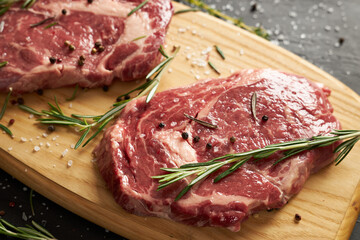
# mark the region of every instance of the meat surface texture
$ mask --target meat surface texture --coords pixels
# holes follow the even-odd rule
[[[162,217],[194,226],[216,226],[225,227],[233,231],[239,231],[241,222],[251,214],[261,210],[279,208],[285,205],[292,196],[300,191],[309,175],[326,166],[334,160],[333,145],[305,152],[292,157],[274,166],[273,162],[279,159],[279,155],[256,162],[249,161],[232,174],[217,183],[213,183],[214,175],[196,185],[178,201],[173,200],[191,179],[183,179],[157,192],[158,182],[150,176],[166,174],[160,168],[173,168],[189,163],[204,162],[226,154],[246,151],[264,147],[268,145],[328,133],[334,129],[341,129],[338,120],[332,115],[333,109],[327,98],[331,92],[322,85],[310,82],[305,78],[272,70],[243,70],[227,78],[205,80],[190,86],[168,90],[155,95],[151,102],[146,105],[144,97],[130,102],[114,125],[107,129],[101,142],[94,151],[100,172],[117,202],[126,210],[137,215]],[[210,129],[185,117],[184,112],[201,120],[217,125],[218,129]],[[256,119],[252,116],[251,99],[255,91],[257,96]],[[189,134],[187,140],[182,137],[183,131]],[[235,137],[236,141],[232,143],[228,138]],[[198,141],[192,140],[197,136],[201,139]],[[267,121],[263,120],[264,115],[268,117]],[[207,147],[208,142],[212,147]]]
[[[90,4],[85,0],[37,0],[35,4],[27,10],[20,8],[21,4],[16,4],[0,18],[0,62],[8,61],[8,65],[0,69],[0,91],[7,91],[11,86],[16,93],[30,92],[40,89],[78,85],[82,87],[96,87],[110,84],[115,79],[126,81],[142,78],[161,61],[161,55],[158,50],[160,45],[164,43],[166,31],[173,14],[173,8],[170,0],[151,0],[141,8],[128,17],[129,12],[139,5],[143,0],[110,0],[94,1]],[[85,58],[83,66],[79,63],[80,55]],[[65,44],[67,40],[76,50],[70,50],[69,46]],[[34,27],[30,26],[45,20],[44,24]],[[54,64],[50,62],[49,58],[54,58]],[[97,53],[92,52],[94,47]],[[102,44],[96,46],[96,42]]]

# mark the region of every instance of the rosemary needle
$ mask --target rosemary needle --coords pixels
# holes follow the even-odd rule
[[[4,61],[0,63],[0,68],[1,68],[5,67],[8,63],[8,61]]]
[[[175,15],[183,13],[192,12],[200,11],[200,9],[194,8],[186,8],[188,9],[184,9],[176,11],[174,14]]]
[[[22,239],[46,240],[56,240],[56,239],[51,233],[41,226],[34,221],[32,221],[32,226],[22,227],[16,227],[5,220],[4,219],[0,219],[0,234],[5,235],[11,237]]]
[[[265,159],[277,152],[281,152],[283,156],[274,163],[275,165],[284,160],[301,152],[317,148],[331,145],[338,141],[344,140],[334,151],[334,153],[338,153],[334,163],[337,165],[347,156],[354,146],[360,139],[360,130],[333,130],[330,135],[322,136],[315,136],[309,139],[302,139],[286,142],[269,145],[261,148],[240,153],[230,154],[215,158],[209,161],[200,163],[192,163],[183,165],[177,168],[160,168],[168,174],[153,176],[154,179],[159,179],[159,183],[161,183],[158,187],[159,190],[175,182],[195,174],[195,178],[179,193],[175,199],[176,202],[192,188],[195,184],[204,179],[224,166],[232,164],[229,168],[214,179],[215,183],[234,172],[250,160],[256,160]]]
[[[220,48],[219,46],[215,45],[215,48],[216,50],[223,60],[225,60],[225,56],[223,52]]]
[[[221,73],[220,72],[215,66],[212,62],[208,61],[208,65],[218,74],[220,75]]]
[[[141,3],[139,5],[129,12],[127,16],[130,16],[135,12],[141,8],[146,4],[147,4],[148,0],[146,0]]]

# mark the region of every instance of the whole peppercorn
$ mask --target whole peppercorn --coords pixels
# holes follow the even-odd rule
[[[301,219],[302,219],[300,215],[296,213],[294,217],[294,221],[297,223],[301,221]]]
[[[188,139],[189,135],[187,132],[182,132],[182,137],[184,140]]]
[[[160,128],[164,128],[165,126],[165,124],[163,123],[159,123],[158,127]]]
[[[102,45],[101,42],[97,41],[97,43],[96,41],[94,45],[96,49],[97,48],[98,48]]]
[[[54,132],[55,130],[55,126],[53,125],[49,125],[48,128],[49,133],[50,132]]]
[[[24,104],[24,99],[20,97],[20,98],[17,99],[17,103],[20,105]]]
[[[105,49],[105,47],[104,46],[100,46],[98,49],[99,52],[103,52]]]
[[[125,100],[129,100],[130,99],[130,95],[125,95],[124,98]]]
[[[37,91],[36,89],[36,93],[41,96],[42,94],[43,96],[43,90],[42,89],[38,89]]]
[[[54,57],[49,57],[49,60],[51,64],[55,64],[56,62],[56,58]]]
[[[265,114],[262,118],[263,121],[267,121],[268,120],[268,116],[266,115]]]
[[[66,9],[62,9],[62,14],[65,15],[67,14],[67,10]]]
[[[233,135],[231,138],[230,136],[230,142],[233,143],[237,140],[236,139]]]
[[[212,148],[212,144],[211,143],[207,143],[206,146],[207,149],[211,149]]]
[[[69,46],[69,50],[72,51],[76,50],[75,49],[75,46],[71,44]]]
[[[93,3],[93,0],[88,0],[86,1],[90,4]]]
[[[103,89],[104,92],[107,92],[109,90],[109,86],[105,85],[104,85],[102,89]]]
[[[195,136],[193,139],[193,143],[194,141],[195,143],[200,141],[200,137],[199,136]]]
[[[10,119],[9,122],[9,126],[13,125],[15,121],[15,119]]]

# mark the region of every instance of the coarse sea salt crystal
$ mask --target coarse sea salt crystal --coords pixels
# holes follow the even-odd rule
[[[31,114],[27,117],[30,119],[31,119],[35,116],[32,114]]]
[[[23,137],[20,138],[21,142],[27,142],[27,138]]]
[[[35,146],[33,150],[36,152],[37,152],[41,149],[40,148],[39,146]]]
[[[8,151],[10,151],[14,148],[10,147],[9,146]]]
[[[69,108],[72,108],[73,104],[72,106],[72,103],[69,103]]]
[[[70,167],[72,166],[73,162],[74,161],[70,160],[67,162],[67,166]]]
[[[45,139],[48,135],[47,133],[43,133],[42,135]]]
[[[50,147],[51,146],[49,142],[47,142],[46,145],[48,147]]]
[[[180,33],[182,33],[186,32],[187,29],[185,28],[179,28],[178,31]]]
[[[75,148],[75,144],[71,144],[70,147],[70,148],[74,149]]]
[[[62,154],[61,157],[65,157],[68,152],[68,149],[65,149]]]

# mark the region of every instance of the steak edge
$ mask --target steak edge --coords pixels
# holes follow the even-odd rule
[[[331,92],[321,85],[313,83],[301,77],[272,70],[243,70],[227,78],[205,80],[190,86],[168,90],[155,95],[148,105],[143,97],[133,101],[127,105],[114,125],[107,129],[100,143],[94,150],[100,172],[118,204],[131,213],[144,216],[156,216],[195,226],[208,226],[223,227],[239,232],[241,223],[250,215],[261,210],[279,208],[285,205],[292,196],[300,191],[311,173],[316,172],[332,162],[335,156],[333,152],[335,145],[320,148],[298,154],[274,166],[273,163],[278,159],[279,155],[255,162],[249,161],[232,174],[217,183],[213,183],[214,178],[225,168],[196,185],[176,203],[175,198],[191,179],[183,179],[159,191],[155,190],[160,184],[150,176],[166,174],[159,168],[173,168],[189,163],[204,162],[229,153],[242,152],[264,147],[268,145],[328,133],[335,129],[340,129],[340,122],[332,115],[333,109],[327,98]],[[185,113],[216,125],[218,129],[210,129],[183,116]],[[251,96],[257,92],[256,120],[252,117],[251,106]],[[183,131],[189,134],[187,140],[182,137]],[[200,141],[193,141],[194,136],[200,136]],[[266,122],[261,117],[265,115],[269,118]],[[232,143],[229,137],[235,137],[236,141]],[[212,148],[206,146],[209,142]]]
[[[140,9],[131,15],[127,16],[130,11],[140,4],[143,0],[112,0],[94,1],[90,4],[83,0],[38,0],[32,7],[26,10],[20,8],[21,4],[16,4],[0,18],[0,62],[5,61],[9,62],[7,66],[0,69],[0,91],[7,91],[11,87],[15,93],[31,92],[40,89],[78,85],[91,88],[111,84],[114,79],[129,81],[145,77],[148,72],[161,60],[161,55],[158,50],[165,40],[165,35],[173,13],[173,8],[170,0],[151,0]],[[100,42],[104,50],[97,48],[97,53],[91,53],[96,42]],[[29,26],[52,17],[42,25],[35,27]],[[65,44],[66,40],[76,49],[71,51]],[[85,58],[84,65],[78,63],[81,55]],[[54,22],[58,24],[46,29],[45,27]],[[56,60],[53,64],[48,59],[52,57]],[[66,14],[61,13],[64,9]],[[133,41],[140,37],[144,38]]]

